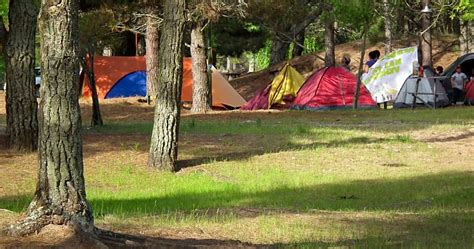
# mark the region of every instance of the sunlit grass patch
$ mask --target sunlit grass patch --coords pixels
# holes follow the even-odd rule
[[[347,111],[314,113],[310,112],[285,112],[260,115],[235,113],[184,117],[180,127],[179,154],[180,171],[176,173],[162,173],[146,167],[149,140],[152,126],[151,122],[114,122],[100,128],[89,129],[84,132],[86,187],[98,226],[123,231],[155,234],[180,233],[193,237],[234,239],[259,244],[280,246],[284,248],[346,247],[363,248],[393,247],[398,248],[469,248],[472,244],[474,217],[474,177],[472,153],[474,111],[462,108],[449,110]],[[0,207],[18,212],[26,210],[34,189],[34,180],[24,176],[8,184],[0,183],[3,193],[11,193],[0,197]],[[34,169],[23,162],[5,174]],[[3,181],[8,181],[9,177],[1,176]]]

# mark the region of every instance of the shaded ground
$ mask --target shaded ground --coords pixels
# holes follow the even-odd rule
[[[101,237],[102,243],[111,247],[220,248],[300,247],[304,248],[327,247],[416,247],[469,248],[473,241],[474,215],[473,204],[474,160],[474,116],[472,108],[462,107],[434,111],[428,110],[398,110],[314,112],[281,111],[243,112],[215,112],[208,115],[192,115],[184,111],[179,147],[181,171],[174,175],[158,174],[147,169],[146,164],[153,108],[134,99],[104,101],[102,107],[106,127],[99,129],[86,128],[90,118],[90,103],[83,101],[85,170],[89,198],[93,206],[98,227],[120,233],[119,238]],[[18,219],[31,198],[36,174],[36,153],[24,155],[6,151],[4,131],[0,129],[0,187],[0,226]],[[101,244],[62,228],[53,227],[40,234],[24,239],[0,238],[0,247],[67,247],[100,248]],[[4,114],[4,109],[0,109],[0,122]],[[0,108],[4,98],[0,93]]]

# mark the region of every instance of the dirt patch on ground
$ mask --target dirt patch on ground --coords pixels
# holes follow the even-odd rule
[[[220,248],[224,249],[237,248],[273,248],[272,246],[256,245],[235,240],[213,238],[200,234],[194,234],[194,236],[182,231],[178,233],[175,232],[167,233],[163,231],[158,233],[155,229],[151,231],[138,227],[134,227],[124,232],[120,233],[99,229],[93,234],[84,233],[68,226],[48,225],[42,229],[39,233],[26,237],[18,237],[4,236],[0,237],[0,248],[67,248],[90,249],[125,248],[175,248],[179,249],[200,248]],[[140,233],[135,232],[140,230]]]

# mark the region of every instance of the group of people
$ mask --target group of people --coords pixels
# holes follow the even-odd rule
[[[452,103],[454,104],[463,97],[464,93],[467,91],[467,83],[470,81],[474,81],[474,68],[471,69],[471,75],[469,78],[463,71],[462,73],[462,69],[460,65],[458,65],[450,80],[452,85],[453,91]]]
[[[470,81],[474,81],[474,68],[472,68],[472,72],[469,77],[463,72],[461,66],[457,66],[455,71],[452,75],[450,79],[451,84],[453,91],[450,95],[452,104],[456,104],[458,101],[463,100],[464,93],[467,91],[468,84]],[[378,61],[381,55],[380,50],[374,50],[368,53],[369,58],[364,65],[364,73],[367,73],[372,66]],[[351,64],[351,59],[349,54],[344,54],[341,59],[340,65],[349,71],[351,71],[350,62]],[[438,66],[434,69],[437,76],[441,76],[444,72],[444,68],[442,66]],[[474,88],[474,83],[469,85],[473,85]]]
[[[369,61],[367,61],[364,65],[364,73],[366,73],[368,72],[370,67],[371,67],[377,62],[381,55],[381,54],[379,50],[376,50],[369,52]],[[344,54],[341,59],[341,66],[348,70],[349,71],[351,71],[351,69],[350,65],[351,59],[349,54]]]

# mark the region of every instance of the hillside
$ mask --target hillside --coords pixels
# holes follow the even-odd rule
[[[262,71],[247,74],[230,81],[233,87],[247,100],[253,97],[258,90],[263,88],[271,82],[275,75],[284,64],[284,62]],[[433,39],[433,62],[435,66],[441,65],[445,68],[451,64],[459,55],[457,51],[458,47],[458,42],[456,38],[452,36],[438,37]],[[324,52],[316,53],[295,58],[290,60],[290,64],[306,77],[316,70],[324,66]],[[361,40],[353,42],[342,44],[336,46],[336,61],[339,62],[343,54],[349,54],[352,60],[351,64],[352,72],[356,74],[359,63]],[[395,49],[417,45],[417,39],[399,40],[394,41],[394,45]],[[384,43],[380,43],[368,45],[367,51],[378,49],[383,53],[384,47]]]

